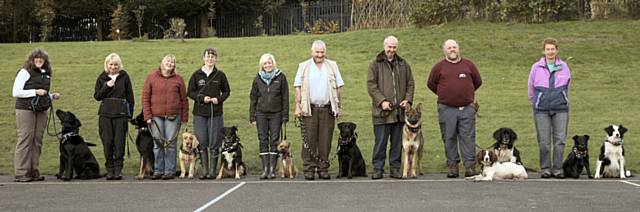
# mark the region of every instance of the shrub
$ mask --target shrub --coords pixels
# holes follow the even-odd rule
[[[170,28],[165,30],[164,31],[164,38],[178,38],[183,39],[184,37],[184,31],[186,27],[186,25],[183,18],[172,18],[169,20]]]
[[[421,2],[417,4],[411,16],[413,21],[416,26],[421,27],[429,25],[434,25],[443,24],[463,17],[464,10],[459,9],[463,7],[463,0],[451,0],[447,1],[435,0],[427,0]]]

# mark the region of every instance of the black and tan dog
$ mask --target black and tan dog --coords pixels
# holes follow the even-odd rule
[[[60,166],[59,171],[56,177],[65,181],[69,181],[73,178],[78,179],[93,179],[100,178],[99,164],[89,148],[89,146],[95,146],[95,144],[86,142],[79,134],[79,128],[82,124],[73,113],[60,110],[56,110],[56,114],[61,122],[62,128],[62,137],[60,140]]]
[[[129,122],[136,127],[138,133],[136,139],[136,144],[137,150],[140,156],[140,166],[138,174],[136,177],[137,180],[142,180],[146,177],[150,177],[153,175],[154,163],[154,159],[153,146],[154,148],[153,138],[150,132],[147,123],[144,119],[142,111],[137,117]]]
[[[292,155],[291,157],[292,153],[290,150],[290,143],[288,140],[284,139],[278,144],[277,149],[279,153],[280,157],[281,164],[280,168],[281,178],[285,178],[287,177],[291,179],[293,179],[297,176],[298,170],[295,166],[293,160]]]
[[[418,173],[422,175],[420,163],[423,153],[424,140],[421,127],[422,122],[421,113],[421,103],[419,103],[414,109],[409,104],[405,109],[405,124],[403,128],[402,151],[403,173],[402,178],[406,179],[407,177],[416,178]]]
[[[222,133],[223,137],[222,150],[222,154],[221,167],[218,174],[216,179],[220,179],[230,177],[234,177],[239,180],[242,176],[246,176],[246,168],[243,161],[242,156],[242,150],[243,146],[241,145],[240,140],[237,134],[237,129],[236,125],[231,127],[223,127]]]
[[[574,142],[574,146],[573,146],[572,150],[563,164],[563,170],[566,177],[572,177],[578,179],[584,168],[586,168],[587,174],[589,178],[593,178],[590,171],[589,164],[588,144],[589,136],[585,135],[581,136],[575,135],[573,138]]]
[[[356,143],[357,137],[357,133],[355,132],[356,124],[351,122],[342,122],[337,125],[340,132],[338,140],[338,149],[337,154],[339,161],[339,172],[337,178],[346,177],[350,179],[354,176],[362,176],[366,177],[366,165],[359,148]]]
[[[183,140],[180,146],[179,156],[180,168],[181,171],[180,178],[185,178],[187,171],[185,169],[187,163],[189,165],[188,176],[189,179],[193,179],[196,172],[196,162],[198,158],[198,147],[199,143],[195,135],[189,132],[186,128],[185,131],[182,135]]]
[[[520,153],[514,145],[518,137],[514,130],[510,128],[500,128],[493,132],[493,138],[495,139],[495,143],[492,146],[495,154],[496,154],[498,162],[512,162],[522,166],[520,155]]]

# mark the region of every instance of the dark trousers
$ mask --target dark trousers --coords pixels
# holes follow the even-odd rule
[[[201,165],[206,166],[204,170],[208,170],[210,176],[215,176],[216,170],[216,164],[217,164],[220,151],[219,150],[222,143],[222,129],[224,125],[224,120],[222,115],[218,116],[209,117],[194,115],[193,121],[194,125],[194,130],[195,134],[198,139],[199,143],[198,150],[207,154],[202,154],[200,160],[204,161]]]
[[[475,110],[470,106],[458,107],[452,107],[442,104],[438,104],[439,121],[442,139],[444,143],[446,157],[448,166],[459,163],[460,159],[460,155],[458,153],[458,147],[459,147],[464,163],[463,165],[467,168],[471,168],[475,165],[476,129],[475,131],[476,114]]]
[[[105,158],[105,167],[108,169],[112,169],[117,166],[122,167],[123,165],[124,155],[125,149],[126,137],[128,129],[128,121],[127,117],[110,118],[101,116],[99,118],[99,131],[100,137],[102,141]]]
[[[331,145],[335,123],[335,118],[332,116],[331,107],[312,107],[312,116],[304,116],[304,125],[306,129],[307,137],[306,144],[308,148],[305,148],[305,144],[303,142],[303,147],[301,153],[301,157],[303,161],[304,172],[315,172],[317,168],[317,172],[326,172],[330,165],[328,158],[330,153]]]
[[[375,143],[373,148],[372,159],[372,163],[375,170],[383,171],[387,154],[386,149],[388,140],[390,140],[389,157],[389,164],[390,168],[395,169],[393,168],[400,169],[401,164],[402,142],[402,131],[404,122],[396,122],[398,123],[379,124],[374,126]]]
[[[280,137],[280,132],[282,124],[282,117],[280,112],[272,113],[261,113],[257,112],[256,115],[256,122],[260,149],[260,153],[277,153],[277,147]]]

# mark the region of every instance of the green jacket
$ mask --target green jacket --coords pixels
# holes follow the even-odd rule
[[[412,105],[414,95],[415,85],[410,66],[406,61],[396,54],[394,59],[390,62],[386,59],[385,51],[381,51],[369,65],[367,84],[368,92],[372,100],[372,116],[374,125],[400,122],[404,122],[404,112],[399,105],[403,100],[408,100]],[[393,106],[393,110],[389,111],[383,111],[381,104],[384,100],[391,102]]]

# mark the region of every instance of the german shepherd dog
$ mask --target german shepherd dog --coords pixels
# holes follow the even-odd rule
[[[141,111],[140,114],[136,116],[136,118],[131,120],[130,123],[135,126],[138,132],[136,139],[136,144],[137,150],[140,156],[140,166],[138,175],[136,177],[137,180],[144,180],[145,176],[150,177],[153,175],[154,163],[154,159],[153,146],[154,148],[153,138],[150,132],[148,127],[147,122],[144,121],[144,117]]]
[[[586,168],[587,174],[589,178],[593,178],[590,171],[589,165],[588,144],[589,136],[585,135],[581,136],[576,135],[573,137],[574,145],[572,150],[563,164],[563,170],[566,177],[572,177],[576,179],[579,178],[584,168]]]
[[[236,125],[231,127],[223,127],[222,134],[223,134],[222,153],[221,167],[218,174],[216,179],[220,179],[230,177],[234,177],[239,180],[242,176],[246,176],[246,168],[242,159],[242,150],[243,146],[241,145],[239,137],[237,135],[237,129]]]
[[[281,166],[280,167],[281,178],[285,178],[287,177],[291,179],[294,179],[297,175],[298,171],[294,164],[293,159],[291,156],[292,154],[290,150],[290,142],[287,141],[289,140],[284,139],[278,144],[277,149],[280,155]]]
[[[187,173],[187,170],[185,170],[186,165],[189,165],[188,176],[189,179],[193,179],[196,172],[196,162],[198,158],[198,147],[199,143],[195,135],[189,132],[186,128],[185,131],[182,135],[183,141],[180,147],[179,157],[180,167],[181,175],[180,173],[180,178],[184,178]]]
[[[416,178],[418,173],[421,174],[420,162],[423,156],[424,140],[421,128],[422,121],[421,116],[421,103],[419,103],[414,109],[409,104],[405,109],[405,124],[403,128],[403,133],[402,144],[403,148],[402,152],[403,172],[402,178],[406,179],[407,177]]]
[[[69,181],[73,178],[78,179],[94,179],[102,177],[99,172],[99,164],[89,148],[89,146],[97,146],[94,144],[86,142],[79,134],[79,128],[82,124],[73,113],[59,110],[56,110],[56,115],[61,122],[62,128],[62,137],[60,140],[60,166],[59,171],[56,177],[65,181]]]
[[[357,133],[355,132],[356,124],[351,122],[342,122],[337,125],[340,132],[338,140],[338,149],[337,153],[339,161],[339,172],[336,178],[345,177],[350,179],[354,176],[362,176],[366,177],[366,166],[360,150],[356,143],[357,137]]]

